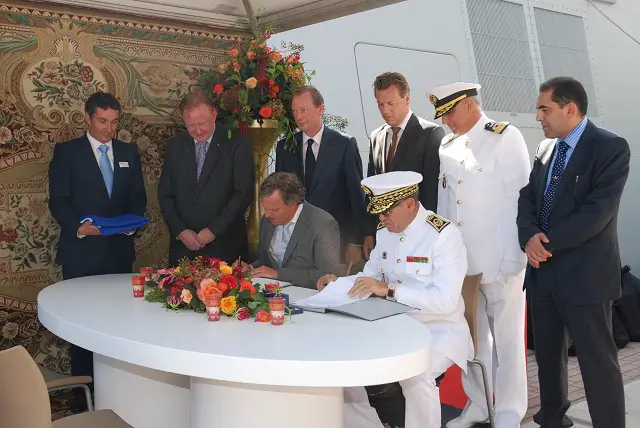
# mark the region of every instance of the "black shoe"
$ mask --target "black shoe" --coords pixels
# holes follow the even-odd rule
[[[570,418],[565,415],[564,414],[560,423],[555,423],[547,421],[543,421],[542,411],[540,411],[533,416],[533,421],[539,425],[540,425],[540,428],[569,428],[574,426],[573,422]]]

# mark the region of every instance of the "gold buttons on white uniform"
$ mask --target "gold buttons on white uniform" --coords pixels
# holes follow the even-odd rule
[[[457,224],[458,226],[462,226],[463,224],[462,220],[461,222],[460,220]]]
[[[462,204],[462,201],[461,200],[457,200],[457,204],[460,205]]]

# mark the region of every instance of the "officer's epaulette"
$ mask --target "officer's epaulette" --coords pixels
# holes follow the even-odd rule
[[[449,143],[456,139],[456,138],[460,135],[452,133],[444,137],[442,141],[441,142],[441,146],[444,146]]]
[[[426,222],[430,224],[436,231],[440,233],[444,228],[450,224],[450,221],[446,220],[446,219],[435,214],[430,214],[427,218]]]
[[[506,128],[510,125],[510,122],[490,122],[485,125],[485,130],[493,132],[498,134],[502,134]]]

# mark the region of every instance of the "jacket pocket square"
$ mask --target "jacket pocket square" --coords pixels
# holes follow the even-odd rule
[[[128,162],[119,162],[119,167],[123,168],[128,167],[129,167],[129,166]]]

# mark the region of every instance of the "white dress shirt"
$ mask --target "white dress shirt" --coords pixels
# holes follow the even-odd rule
[[[103,144],[91,136],[89,132],[86,133],[87,137],[90,143],[98,165],[100,164],[100,159],[103,153],[99,149]],[[105,143],[109,148],[107,155],[109,159],[111,166],[113,172],[114,170],[114,161],[113,148],[112,141],[108,141],[110,142]]]
[[[272,256],[274,260],[278,260],[278,250],[280,243],[282,239],[283,231],[285,227],[289,230],[291,236],[295,227],[297,221],[303,208],[302,202],[298,207],[296,212],[291,220],[287,223],[283,225],[276,226],[271,242],[269,250],[270,255]]]
[[[318,157],[319,149],[324,129],[324,124],[322,124],[320,131],[315,135],[311,137],[303,133],[302,138],[303,145],[302,146],[302,151],[303,169],[306,168],[306,158],[307,142],[309,139],[313,139],[312,150],[316,161]]]

